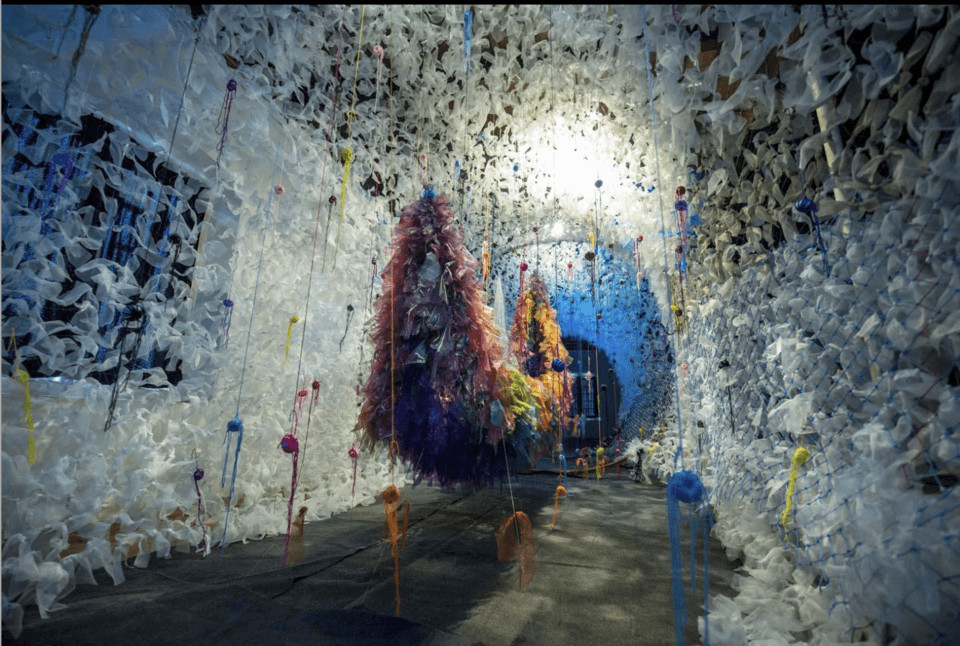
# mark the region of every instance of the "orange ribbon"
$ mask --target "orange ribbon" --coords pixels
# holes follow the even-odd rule
[[[561,485],[559,485],[556,490],[555,494],[554,511],[553,518],[550,527],[555,529],[557,516],[559,508],[559,498],[567,495],[566,489]]]
[[[391,550],[395,563],[395,570],[394,575],[396,592],[395,596],[396,604],[395,616],[399,617],[401,600],[400,594],[399,557],[399,549],[405,549],[409,518],[409,502],[399,503],[400,492],[395,485],[391,485],[381,493],[385,506],[386,518],[385,526],[391,546]],[[398,512],[402,506],[405,512],[402,534],[399,529]]]

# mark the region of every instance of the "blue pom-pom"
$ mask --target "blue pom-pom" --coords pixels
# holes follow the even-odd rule
[[[688,503],[692,503],[701,499],[704,491],[704,487],[699,477],[694,472],[687,470],[681,470],[673,475],[670,480],[668,486],[668,495],[682,502]]]
[[[566,364],[558,358],[554,358],[551,364],[552,369],[556,372],[561,373],[566,369]]]
[[[459,169],[461,166],[461,162],[458,160],[456,160],[455,163],[455,169]]]
[[[677,200],[675,203],[675,209],[679,211],[686,211],[688,206],[686,201],[684,200]]]
[[[515,173],[519,171],[519,164],[515,163],[513,166],[513,172]]]
[[[428,200],[433,200],[436,196],[436,194],[433,185],[424,187],[423,195],[423,199]]]
[[[244,428],[242,420],[235,418],[227,423],[227,432],[242,432]]]
[[[600,188],[601,188],[603,183],[601,179],[600,181],[599,178],[595,183],[595,187],[599,189]]]
[[[795,207],[799,212],[809,215],[816,213],[818,209],[817,205],[809,198],[804,197],[796,203]]]

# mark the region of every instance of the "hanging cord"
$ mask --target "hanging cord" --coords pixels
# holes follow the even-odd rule
[[[243,388],[255,313],[262,273],[265,245],[270,218],[269,212],[271,201],[268,197],[261,238],[261,245],[254,290],[248,327],[248,335],[246,341],[239,382],[235,418],[228,423],[224,443],[226,447],[223,470],[221,481],[221,487],[225,486],[226,473],[231,441],[231,433],[237,433],[238,437],[235,451],[231,483],[227,501],[223,533],[220,546],[220,558],[223,559],[227,532],[229,525],[229,518],[235,486],[244,428],[240,415]],[[274,191],[279,163],[279,157],[283,141],[287,135],[285,129],[276,147],[270,182],[270,192]],[[298,12],[295,32],[294,43],[297,40],[302,12]],[[286,115],[286,109],[289,98],[285,98],[281,114]]]
[[[365,17],[366,4],[362,6],[360,25],[358,32],[358,37],[356,59],[355,64],[353,88],[353,93],[350,110],[347,112],[346,116],[348,123],[358,120],[358,116],[355,111],[357,92],[357,83],[360,57],[362,49],[362,35]]]
[[[303,358],[309,311],[317,252],[319,231],[320,226],[327,157],[330,142],[334,135],[333,126],[336,110],[338,92],[339,68],[342,51],[343,21],[345,14],[346,8],[344,7],[339,28],[340,39],[333,83],[333,93],[331,99],[331,113],[324,153],[324,163],[321,176],[320,191],[321,195],[315,220],[314,240],[305,302],[304,323],[302,329],[297,371],[294,384],[296,389],[303,374]],[[331,197],[334,201],[329,203],[328,212],[328,226],[335,198]]]
[[[333,127],[341,94],[339,69],[342,58],[343,34],[343,25],[345,17],[346,6],[344,6],[338,31],[339,35],[338,50],[333,83],[333,91],[331,99],[331,114],[328,126],[323,158],[324,162],[322,168],[320,188],[320,200],[318,204],[317,227],[319,227],[319,218],[322,207],[329,148],[337,133]],[[330,221],[332,214],[332,206],[336,201],[335,197],[331,196],[326,225],[321,271],[325,271],[325,260]],[[311,268],[311,278],[313,265],[312,261]]]
[[[66,112],[66,107],[68,102],[70,89],[75,78],[80,60],[85,52],[86,45],[89,35],[101,12],[101,5],[81,5],[86,13],[81,32],[79,44],[72,57],[70,70],[64,90],[64,98],[63,102],[62,113]],[[72,24],[75,9],[71,15],[68,24]],[[66,29],[63,36],[66,37]],[[59,55],[59,46],[57,55]]]
[[[641,5],[646,67],[650,99],[651,119],[657,174],[657,182],[661,224],[662,231],[666,232],[660,162],[659,155],[659,145],[657,131],[657,116],[654,99],[653,77],[650,60],[649,34],[646,19],[645,5]],[[683,429],[679,393],[677,393],[676,400],[678,432],[679,443],[677,451],[674,456],[674,470],[677,470],[678,461],[682,467],[683,445]],[[664,237],[663,246],[664,274],[666,285],[668,301],[673,303],[672,290],[670,285],[667,253],[667,243]],[[675,373],[678,362],[674,360],[673,364]]]

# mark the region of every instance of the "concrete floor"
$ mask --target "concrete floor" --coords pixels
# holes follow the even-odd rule
[[[666,519],[665,486],[635,483],[611,470],[600,483],[571,477],[555,530],[550,528],[557,477],[542,473],[513,478],[515,504],[534,521],[538,568],[532,583],[520,592],[518,563],[497,561],[496,526],[513,512],[508,488],[440,490],[423,485],[403,488],[404,499],[412,504],[407,548],[400,553],[402,616],[395,618],[394,560],[384,539],[384,505],[363,507],[305,526],[303,561],[280,571],[284,536],[228,546],[222,561],[216,551],[208,557],[179,553],[166,560],[152,559],[148,569],[125,569],[127,581],[118,587],[101,571],[97,576],[100,586],[81,585],[62,601],[67,607],[42,621],[34,608],[27,608],[19,640],[4,632],[4,643],[58,645],[152,644],[262,646],[270,644],[436,646],[492,646],[594,644],[669,645],[674,643],[670,548]],[[698,597],[690,592],[689,572],[685,577],[689,618],[685,633],[685,644],[700,644],[696,617],[703,615],[703,548],[698,544]],[[718,541],[710,543],[710,592],[736,596],[730,585],[733,572]],[[689,528],[683,523],[684,563],[689,569]]]

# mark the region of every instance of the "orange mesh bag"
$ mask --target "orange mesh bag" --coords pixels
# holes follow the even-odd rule
[[[518,556],[520,573],[519,580],[519,589],[523,590],[533,579],[536,572],[536,549],[532,522],[524,512],[517,512],[508,518],[502,521],[496,532],[498,549],[498,561],[506,562]]]

